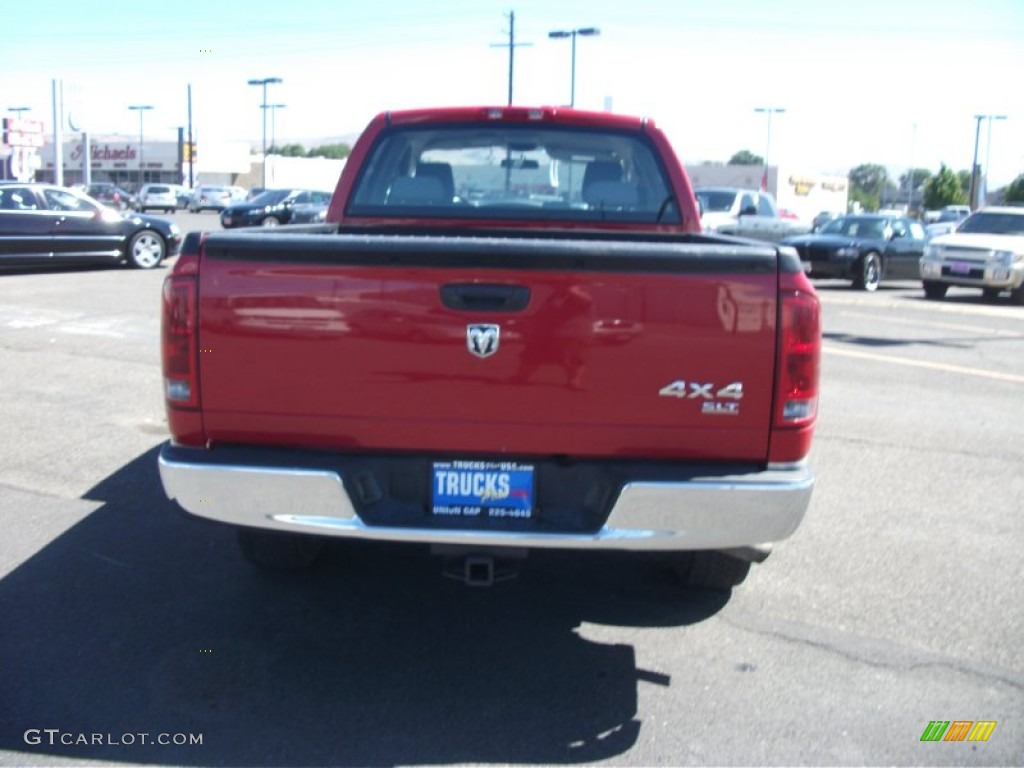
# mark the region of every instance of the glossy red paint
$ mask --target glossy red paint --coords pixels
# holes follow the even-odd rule
[[[202,258],[202,239],[190,235],[168,282],[168,306],[191,307],[194,336],[164,334],[165,376],[192,377],[192,397],[167,404],[172,439],[187,446],[233,443],[359,451],[593,457],[740,462],[796,462],[808,455],[815,422],[820,351],[820,313],[814,290],[803,273],[646,273],[435,266],[336,266],[329,263],[300,263],[283,253],[280,259]],[[540,234],[557,230],[692,234],[701,230],[692,189],[669,142],[651,120],[559,108],[482,107],[383,113],[375,117],[354,147],[336,189],[327,218],[344,230],[476,231],[490,229]],[[644,132],[661,155],[682,215],[681,225],[631,223],[436,219],[346,219],[345,204],[371,145],[389,125],[471,120],[543,121]],[[521,311],[475,312],[453,309],[441,300],[441,285],[478,284],[528,287],[531,301]],[[466,335],[474,323],[500,326],[498,352],[483,358],[473,355]]]
[[[763,461],[767,455],[775,354],[776,286],[772,276],[573,273],[483,269],[342,267],[208,260],[203,263],[200,286],[200,347],[212,351],[202,357],[201,386],[205,434],[212,441],[366,450],[678,458]],[[442,284],[528,285],[532,295],[528,306],[520,312],[476,312],[449,309],[440,300]],[[740,381],[744,394],[737,413],[708,415],[703,395],[679,398],[658,393],[678,380],[694,383],[713,393]],[[467,342],[467,327],[480,322],[501,327],[497,353],[482,359],[471,354]]]

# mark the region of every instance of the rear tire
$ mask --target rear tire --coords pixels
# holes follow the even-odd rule
[[[984,288],[982,291],[982,295],[985,300],[990,301],[997,300],[1001,292],[1001,289],[995,288]]]
[[[138,232],[130,239],[128,247],[128,261],[131,266],[138,269],[152,269],[160,265],[166,254],[167,247],[166,243],[161,235],[151,230],[143,229]]]
[[[944,299],[948,289],[948,285],[939,282],[929,281],[924,281],[923,285],[926,298],[936,300]]]
[[[673,562],[673,568],[678,579],[686,586],[727,590],[739,585],[746,579],[752,563],[717,551],[696,551],[692,552],[680,553]]]
[[[1022,285],[1017,288],[1012,290],[1010,294],[1010,299],[1013,304],[1020,306],[1024,306],[1024,282]]]
[[[317,560],[323,549],[324,543],[320,538],[310,535],[245,528],[239,528],[236,533],[241,551],[246,560],[258,567],[270,570],[301,570],[309,567]]]
[[[877,252],[868,252],[860,262],[859,269],[857,276],[853,282],[854,287],[858,289],[870,292],[876,291],[881,280],[883,268],[881,258]]]

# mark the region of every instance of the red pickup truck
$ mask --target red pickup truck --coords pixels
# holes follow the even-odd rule
[[[738,584],[774,543],[794,533],[809,503],[814,478],[807,462],[816,415],[820,345],[820,305],[795,252],[781,246],[703,234],[690,182],[665,136],[651,120],[558,108],[501,107],[387,112],[376,117],[357,141],[332,198],[326,224],[262,231],[190,233],[163,290],[163,375],[171,440],[160,450],[159,467],[166,494],[190,513],[237,526],[243,554],[258,566],[301,567],[315,560],[327,536],[429,544],[460,556],[460,572],[471,584],[489,584],[502,557],[539,547],[650,551],[668,557],[686,584],[726,588]]]

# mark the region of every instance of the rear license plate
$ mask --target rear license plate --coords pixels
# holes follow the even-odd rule
[[[533,515],[534,487],[534,466],[508,462],[451,461],[453,462],[434,462],[432,474],[432,514],[438,517],[508,519],[528,519]]]
[[[970,273],[972,266],[970,263],[954,261],[950,263],[950,271],[955,274],[966,275]]]

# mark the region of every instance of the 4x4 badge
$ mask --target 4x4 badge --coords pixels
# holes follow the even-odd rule
[[[495,324],[472,324],[467,326],[467,348],[474,355],[481,358],[486,358],[496,353],[499,347],[500,327]]]

